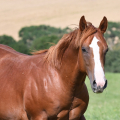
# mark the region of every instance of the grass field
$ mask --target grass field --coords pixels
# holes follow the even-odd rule
[[[90,83],[88,78],[86,79],[86,83],[89,93],[90,100],[89,103],[88,108],[85,114],[86,119],[89,120],[120,120],[120,74],[110,73],[106,73],[106,78],[108,81],[108,85],[106,89],[102,94],[97,94],[93,93],[91,87],[90,88]]]

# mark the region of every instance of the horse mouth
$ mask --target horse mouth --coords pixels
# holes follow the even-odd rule
[[[98,94],[103,92],[103,89],[98,89],[92,88],[92,89],[94,93],[98,93]]]

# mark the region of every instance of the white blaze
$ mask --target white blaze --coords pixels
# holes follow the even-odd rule
[[[94,74],[97,85],[98,86],[102,86],[100,87],[104,86],[105,82],[105,77],[103,69],[101,64],[100,57],[99,47],[97,43],[99,40],[95,37],[94,37],[90,45],[89,46],[93,49],[94,61],[95,64],[94,69]]]

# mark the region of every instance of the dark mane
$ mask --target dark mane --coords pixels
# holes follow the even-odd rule
[[[60,66],[62,58],[66,50],[69,46],[72,40],[73,41],[74,41],[72,46],[76,48],[76,49],[81,46],[81,43],[89,36],[95,33],[96,31],[97,33],[97,30],[92,24],[88,22],[88,24],[86,25],[88,25],[86,29],[85,27],[85,30],[81,33],[79,28],[76,29],[70,33],[64,35],[59,41],[56,45],[52,46],[47,50],[44,50],[40,51],[42,50],[32,53],[34,54],[38,54],[46,52],[45,58],[45,62],[46,61],[53,65],[57,67],[58,66]]]

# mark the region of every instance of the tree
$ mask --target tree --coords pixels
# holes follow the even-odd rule
[[[0,44],[8,45],[9,46],[16,50],[16,51],[27,54],[31,54],[30,53],[28,49],[26,45],[25,47],[25,44],[21,41],[18,42],[14,40],[11,36],[3,35],[1,36],[0,37]]]
[[[39,37],[50,36],[51,36],[51,35],[59,37],[59,39],[64,35],[62,34],[69,33],[67,32],[71,30],[68,28],[63,29],[59,28],[57,28],[49,26],[43,25],[39,25],[41,26],[34,26],[26,27],[22,28],[19,32],[19,36],[24,43],[29,47],[31,47],[33,43],[34,40],[39,39],[41,38]]]
[[[33,50],[38,50],[47,49],[52,45],[56,44],[58,42],[59,38],[60,37],[53,35],[49,35],[51,36],[43,36],[34,40],[32,45],[31,48]]]

